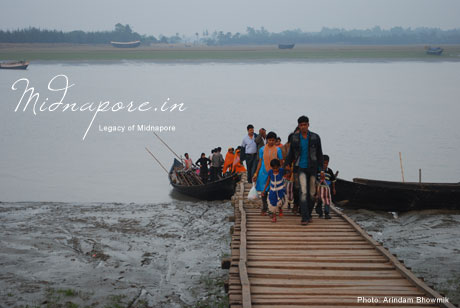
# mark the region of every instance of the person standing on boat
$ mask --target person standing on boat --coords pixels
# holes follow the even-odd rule
[[[188,153],[186,153],[184,154],[185,158],[184,160],[185,166],[185,170],[190,170],[192,168],[193,162],[191,158],[190,158]]]
[[[231,146],[228,150],[228,151],[226,154],[223,168],[222,172],[224,175],[227,171],[228,170],[231,172],[234,159],[235,155],[234,150]]]
[[[268,172],[272,169],[270,164],[273,159],[277,159],[282,160],[282,156],[281,149],[275,146],[277,135],[273,132],[269,132],[267,136],[267,144],[259,150],[259,160],[256,171],[253,177],[253,181],[256,181],[256,189],[258,192],[262,192],[265,190],[265,186],[267,182],[268,176]],[[268,208],[267,197],[268,193],[262,194],[262,200],[263,206],[261,211],[261,215],[266,215]],[[268,192],[268,189],[264,192]]]
[[[197,160],[195,164],[199,166],[200,166],[200,176],[203,183],[207,183],[208,177],[208,165],[211,161],[207,158],[205,153],[201,153],[201,158]]]
[[[242,149],[242,160],[246,161],[247,174],[248,182],[252,184],[252,179],[257,166],[257,145],[255,141],[257,136],[254,132],[254,126],[250,124],[247,127],[247,131],[248,133],[243,139],[241,147]]]
[[[222,154],[221,153],[222,150],[221,147],[218,147],[217,150],[218,161],[217,172],[217,177],[220,178],[222,177],[222,172],[225,161]]]
[[[242,163],[240,158],[241,148],[242,147],[237,147],[236,151],[235,152],[234,160],[232,166],[232,172],[239,173],[246,172],[246,169]]]
[[[290,168],[291,163],[294,163],[294,169],[295,177],[299,180],[296,180],[299,186],[299,199],[301,214],[301,225],[307,225],[311,220],[311,215],[314,203],[316,187],[316,174],[320,171],[323,166],[323,156],[320,136],[313,132],[309,131],[309,119],[305,116],[300,116],[298,120],[299,133],[294,134],[292,137],[288,153],[284,165],[286,169]]]
[[[223,156],[220,153],[220,148],[216,148],[215,150],[214,148],[214,152],[211,159],[211,181],[215,181],[216,180],[220,177],[219,174],[221,169],[224,162]]]

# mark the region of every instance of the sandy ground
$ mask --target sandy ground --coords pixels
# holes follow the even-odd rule
[[[68,302],[83,307],[186,307],[206,298],[214,280],[221,280],[227,271],[220,270],[220,258],[229,252],[229,223],[227,219],[232,212],[230,202],[203,202],[176,201],[162,204],[122,204],[104,203],[88,204],[52,203],[0,203],[0,291],[0,307],[62,307]],[[219,295],[223,295],[223,286],[217,286]]]
[[[425,54],[425,45],[351,45],[329,44],[298,44],[291,50],[280,50],[277,45],[240,45],[218,46],[175,44],[154,44],[147,46],[143,45],[137,48],[115,48],[108,44],[89,45],[85,44],[62,44],[24,43],[20,44],[0,43],[0,60],[25,59],[33,61],[42,60],[46,61],[99,60],[155,60],[159,61],[196,60],[275,60],[301,60],[305,61],[332,60],[359,60],[366,59],[395,61],[399,60],[436,61],[460,61],[460,45],[443,45],[444,53],[440,56],[429,56]]]

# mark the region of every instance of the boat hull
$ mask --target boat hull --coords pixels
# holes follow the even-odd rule
[[[229,177],[202,185],[186,186],[180,185],[170,182],[174,190],[182,194],[195,198],[203,200],[223,200],[230,199],[235,192],[236,183],[238,180],[238,176],[229,176]]]
[[[280,49],[293,49],[295,45],[296,44],[279,44],[278,47]]]
[[[188,196],[199,199],[204,200],[223,200],[230,199],[235,192],[236,184],[239,181],[240,177],[238,174],[232,174],[225,177],[216,181],[209,182],[205,184],[197,185],[180,185],[174,182],[171,175],[176,167],[182,167],[182,164],[175,158],[169,173],[169,177],[170,183],[175,191]]]
[[[370,180],[364,179],[355,179],[351,182],[342,179],[338,179],[336,184],[337,190],[337,194],[334,198],[336,202],[347,201],[342,203],[348,207],[397,212],[416,210],[435,209],[453,209],[460,210],[460,183],[448,183],[444,184],[438,183],[406,183]]]
[[[140,46],[141,41],[127,42],[116,42],[112,41],[111,44],[113,47],[120,48],[135,48],[139,46]]]
[[[438,56],[442,54],[444,49],[439,47],[437,48],[429,48],[426,50],[426,54],[431,55],[438,55]]]
[[[24,62],[20,63],[0,63],[0,69],[24,70],[28,68],[29,62]]]

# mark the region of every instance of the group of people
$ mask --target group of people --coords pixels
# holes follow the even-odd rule
[[[222,178],[226,173],[234,173],[245,172],[246,170],[240,159],[241,148],[239,146],[236,150],[233,148],[229,148],[224,160],[222,153],[220,152],[223,150],[219,147],[212,150],[210,156],[207,158],[205,153],[201,153],[201,157],[194,164],[199,167],[199,171],[197,170],[203,183],[206,183],[210,181],[215,181]],[[194,165],[192,159],[190,158],[188,153],[185,153],[184,165],[186,170],[193,169]]]
[[[302,225],[306,225],[312,221],[312,211],[315,206],[319,217],[323,217],[323,205],[324,207],[324,217],[330,220],[330,205],[332,201],[331,195],[335,195],[335,176],[333,172],[328,166],[329,156],[323,155],[320,136],[309,130],[309,118],[301,115],[298,119],[298,124],[295,130],[289,136],[287,142],[283,145],[275,132],[266,133],[266,129],[260,128],[259,134],[255,134],[253,125],[247,125],[247,134],[243,139],[241,147],[241,156],[246,162],[248,182],[253,183],[262,197],[262,205],[261,215],[266,215],[270,211],[272,220],[276,223],[277,216],[283,216],[283,206],[287,203],[289,208],[292,203],[294,212],[300,211]]]

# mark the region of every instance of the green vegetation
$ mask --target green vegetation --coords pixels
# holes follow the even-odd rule
[[[192,305],[185,307],[188,308],[227,308],[229,305],[228,297],[224,289],[224,277],[220,276],[212,275],[204,275],[200,277],[200,284],[204,289],[206,293],[205,297]]]
[[[135,41],[139,40],[145,43],[167,42],[167,38],[163,38],[159,41],[153,36],[149,36],[141,35],[137,32],[133,32],[131,28],[128,24],[124,25],[117,23],[113,31],[106,31],[86,32],[79,30],[69,32],[65,32],[56,30],[49,30],[32,27],[10,31],[8,30],[4,31],[0,29],[0,43],[61,43],[84,44],[99,44],[110,43],[110,41]]]

